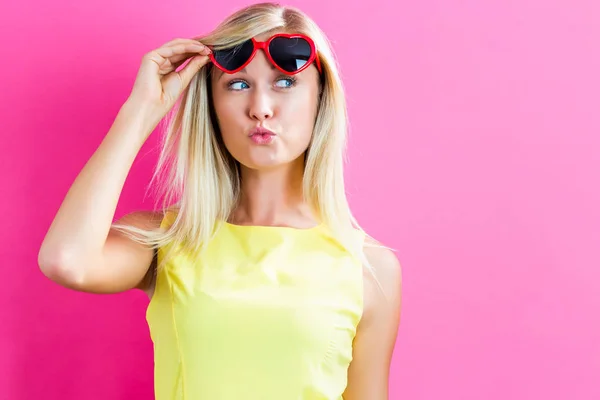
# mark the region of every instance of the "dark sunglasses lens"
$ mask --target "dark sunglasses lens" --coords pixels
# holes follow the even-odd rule
[[[232,48],[214,51],[214,56],[217,63],[222,67],[227,70],[232,71],[237,69],[243,65],[247,61],[251,55],[253,50],[253,44],[251,40],[249,40],[241,44]]]
[[[272,40],[269,47],[270,54],[274,61],[279,67],[288,72],[294,72],[298,70],[307,63],[311,56],[312,51],[309,42],[302,38],[295,38],[277,37]]]

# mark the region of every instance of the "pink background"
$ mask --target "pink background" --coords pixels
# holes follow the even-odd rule
[[[313,17],[329,35],[338,54],[347,90],[352,124],[347,175],[350,200],[359,219],[373,236],[399,250],[404,280],[402,320],[392,368],[390,399],[502,400],[509,399],[600,399],[600,240],[599,137],[600,5],[594,0],[395,1],[373,0],[352,4],[342,1],[305,0],[292,2]],[[245,2],[153,1],[38,1],[3,3],[0,10],[2,58],[0,204],[4,213],[0,249],[3,284],[0,293],[0,399],[149,399],[152,395],[152,348],[144,316],[147,299],[139,292],[103,296],[72,292],[49,281],[39,272],[36,260],[40,243],[70,184],[102,139],[132,85],[142,54],[169,40],[203,33]],[[133,166],[116,214],[153,206],[143,193],[157,154],[154,134]]]

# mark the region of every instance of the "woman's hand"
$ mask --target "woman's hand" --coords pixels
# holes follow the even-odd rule
[[[189,84],[194,75],[205,65],[210,61],[210,49],[196,40],[190,39],[175,39],[165,44],[159,48],[151,51],[144,55],[131,93],[127,102],[132,103],[148,112],[148,118],[152,119],[155,125],[169,112],[183,91]],[[175,71],[190,58],[192,60],[180,71]]]

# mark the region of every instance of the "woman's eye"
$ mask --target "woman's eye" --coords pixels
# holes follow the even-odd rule
[[[288,88],[293,87],[295,83],[295,79],[289,77],[277,79],[276,83],[276,87],[281,88]],[[234,91],[238,91],[248,89],[249,85],[244,81],[233,81],[228,84],[228,89]]]
[[[294,80],[290,78],[280,78],[282,79],[278,79],[276,83],[276,86],[282,88],[288,88],[293,86],[294,84]]]
[[[235,81],[233,82],[232,82],[228,85],[229,89],[234,90],[241,90],[246,88],[249,86],[245,83],[247,82],[239,81]]]

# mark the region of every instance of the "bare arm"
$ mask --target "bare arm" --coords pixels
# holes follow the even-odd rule
[[[364,315],[359,324],[353,346],[353,359],[349,368],[348,377],[348,384],[343,396],[344,400],[388,400],[389,370],[398,330],[400,318],[401,298],[401,268],[398,260],[393,252],[387,249],[367,248],[365,252],[370,262],[373,266],[377,277],[388,297],[383,296],[371,273],[365,273],[365,310]]]
[[[135,109],[133,104],[125,103],[119,112],[110,130],[70,187],[42,243],[38,256],[38,261],[41,271],[50,279],[62,285],[76,290],[96,292],[119,292],[138,286],[143,280],[152,261],[153,251],[124,237],[120,233],[109,230],[124,183],[132,164],[148,133],[144,123],[144,113]],[[160,222],[160,216],[142,212],[126,216],[121,220],[136,226],[150,228]]]
[[[125,180],[142,145],[160,121],[172,107],[201,67],[209,61],[209,49],[193,39],[175,39],[144,55],[134,86],[129,98],[121,108],[111,128],[97,149],[76,178],[66,195],[42,243],[38,256],[38,263],[45,276],[62,285],[76,290],[100,293],[114,293],[137,287],[145,290],[151,281],[149,273],[154,257],[154,251],[110,229],[114,214]],[[151,229],[159,226],[162,216],[154,213],[138,212],[125,216],[121,222],[144,228]],[[188,60],[192,60],[184,68],[175,70]]]

